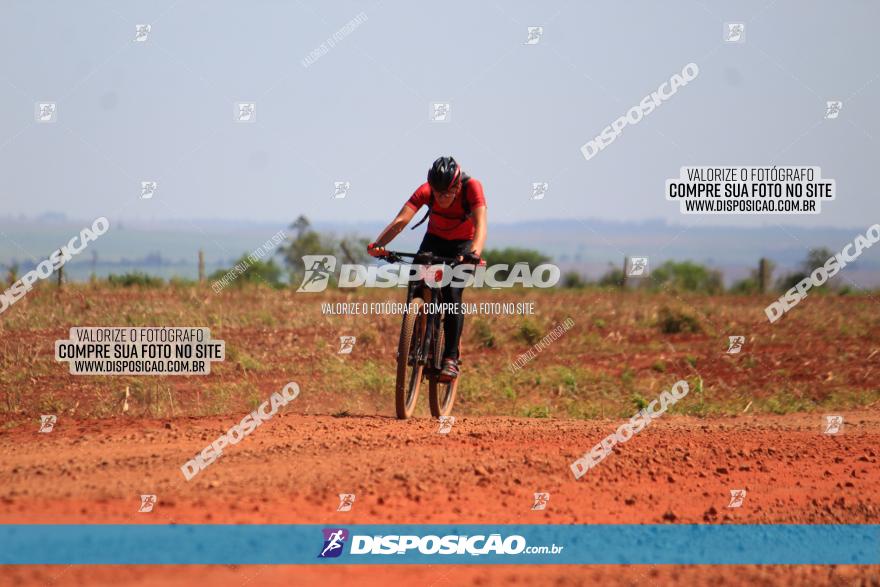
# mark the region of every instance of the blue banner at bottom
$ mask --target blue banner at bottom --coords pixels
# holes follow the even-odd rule
[[[353,525],[107,525],[0,525],[0,564],[683,564],[712,565],[758,564],[763,565],[839,564],[880,565],[880,525]]]

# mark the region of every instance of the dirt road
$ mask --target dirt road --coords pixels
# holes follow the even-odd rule
[[[844,432],[835,436],[821,434],[821,414],[708,419],[663,416],[577,481],[568,466],[621,422],[496,418],[459,418],[448,435],[437,434],[437,421],[421,419],[405,422],[383,417],[336,417],[278,414],[187,483],[179,467],[239,420],[235,417],[161,420],[59,420],[52,433],[37,433],[38,423],[22,421],[0,434],[0,520],[4,523],[576,523],[874,523],[880,522],[879,416],[871,412],[845,413]],[[691,584],[787,583],[854,584],[878,575],[876,567],[837,568],[821,567],[629,567],[435,567],[411,569],[374,567],[327,569],[311,567],[168,568],[162,567],[19,567],[0,570],[29,584],[153,584],[167,580],[202,581],[207,575],[214,584],[243,585],[254,577],[263,583],[325,584],[329,577],[356,579],[356,584],[505,584],[512,575],[520,584],[639,584],[653,582]],[[338,493],[355,493],[357,499],[351,512],[337,512]],[[141,493],[159,496],[153,513],[138,513]],[[531,511],[534,492],[551,493],[546,511]],[[728,508],[731,488],[748,492],[740,508]]]

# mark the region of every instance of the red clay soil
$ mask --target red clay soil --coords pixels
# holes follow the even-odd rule
[[[384,417],[335,417],[278,414],[187,483],[179,467],[241,418],[233,417],[162,420],[81,420],[60,418],[51,434],[37,433],[38,422],[20,422],[0,434],[0,523],[585,523],[880,523],[880,470],[877,463],[880,440],[880,414],[846,411],[844,433],[832,437],[821,433],[821,415],[753,416],[705,420],[664,415],[577,481],[568,465],[615,429],[620,422],[498,418],[459,418],[448,436],[437,434],[437,422],[423,418],[404,422]],[[0,569],[0,584],[103,585],[323,585],[654,585],[878,585],[879,567],[496,566],[492,567],[435,565],[420,567],[367,566],[121,567],[8,567]],[[157,494],[158,503],[153,513],[137,513],[141,494]],[[355,493],[357,499],[351,512],[337,512],[338,493]],[[546,511],[531,511],[534,492],[551,493]],[[728,508],[731,488],[747,490],[742,507]]]

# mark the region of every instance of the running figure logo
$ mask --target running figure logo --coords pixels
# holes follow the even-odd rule
[[[450,103],[431,103],[430,120],[433,122],[449,122],[450,118]]]
[[[348,530],[341,528],[326,528],[322,530],[324,538],[322,551],[319,553],[318,558],[333,558],[338,557],[342,554],[344,545],[349,536]]]
[[[544,510],[550,498],[550,494],[545,492],[539,493],[534,493],[534,503],[531,509],[533,511]]]
[[[38,103],[35,108],[37,121],[43,123],[54,123],[57,119],[57,105],[54,103]]]
[[[338,354],[351,354],[354,346],[356,342],[356,336],[340,336],[340,346]]]
[[[136,24],[136,32],[134,40],[136,42],[146,42],[151,31],[151,24]]]
[[[447,434],[450,432],[455,421],[455,416],[440,416],[439,419],[440,424],[438,431],[439,434]]]
[[[632,257],[629,264],[628,271],[628,276],[636,277],[645,275],[648,267],[648,257]]]
[[[54,428],[54,426],[57,421],[57,415],[41,415],[41,423],[39,431],[41,433],[50,433]]]
[[[340,503],[336,511],[347,512],[352,510],[353,504],[355,500],[355,494],[339,494]]]
[[[152,512],[153,508],[157,501],[157,496],[153,494],[145,494],[140,496],[142,502],[139,508],[138,513],[148,513]]]
[[[256,120],[255,103],[251,102],[250,103],[240,102],[236,103],[235,118],[235,122],[253,122]]]
[[[539,43],[542,37],[543,33],[543,26],[530,26],[526,28],[528,32],[527,40],[522,44],[527,45],[535,45]]]
[[[736,354],[740,352],[745,341],[745,336],[729,336],[729,347],[726,354]]]
[[[741,43],[745,41],[744,37],[745,27],[744,23],[725,23],[725,34],[724,41],[732,43]]]
[[[825,415],[825,424],[823,433],[827,435],[836,435],[842,431],[844,420],[843,416],[837,415]]]
[[[731,497],[730,502],[727,507],[730,508],[740,508],[746,496],[746,490],[742,489],[730,489],[730,495]]]
[[[546,182],[532,182],[532,200],[540,200],[544,198],[548,190],[549,184]]]
[[[827,101],[826,104],[825,116],[823,117],[826,119],[837,119],[842,108],[842,101]]]
[[[157,182],[153,181],[141,181],[141,192],[140,199],[151,199],[154,195],[157,189]]]
[[[320,292],[325,290],[329,281],[329,277],[335,269],[336,265],[336,258],[331,255],[306,255],[302,257],[305,270],[304,280],[296,292],[306,292],[311,293]]]
[[[351,182],[347,181],[334,181],[334,192],[333,199],[342,199],[346,197],[348,191],[351,187]]]

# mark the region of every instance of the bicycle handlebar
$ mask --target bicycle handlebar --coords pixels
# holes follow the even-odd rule
[[[394,251],[386,251],[386,255],[378,257],[389,262],[402,262],[404,257],[412,257],[414,262],[417,257],[430,263],[437,262],[452,265],[465,264],[456,258],[442,257],[429,252],[419,253],[410,253]]]

